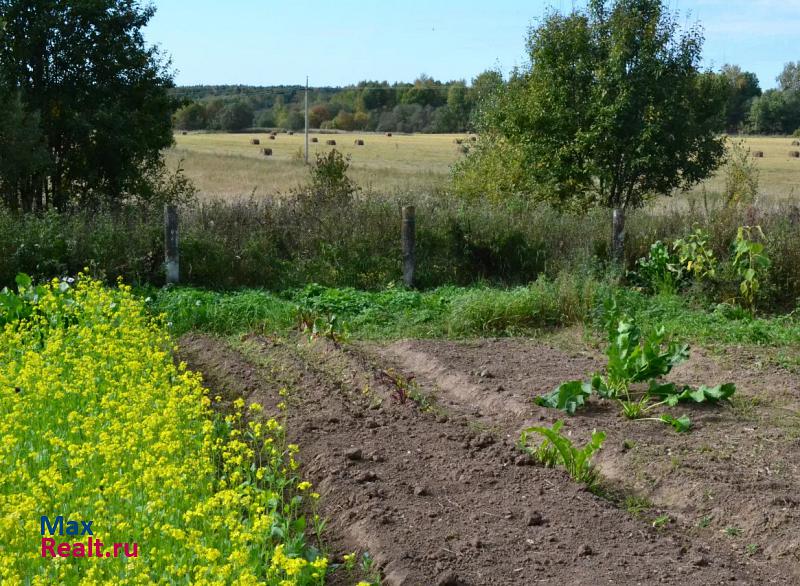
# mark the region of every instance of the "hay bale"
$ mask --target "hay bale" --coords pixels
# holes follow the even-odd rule
[[[251,139],[250,144],[254,145],[258,145],[260,144],[260,140],[256,138],[252,138],[254,139]]]
[[[262,152],[264,156],[272,156],[273,152],[272,148],[266,147],[264,148],[262,148],[261,151]]]
[[[326,145],[333,146],[337,145],[336,144],[336,141],[332,139],[328,139],[330,140],[326,140]]]
[[[457,145],[461,145],[463,141],[463,139],[459,138],[455,138],[453,142]]]
[[[800,158],[800,151],[790,151],[789,153],[789,157],[794,158]]]
[[[469,137],[472,142],[476,142],[477,140],[477,136],[473,135]]]
[[[276,138],[277,137],[273,134],[270,134],[268,138],[270,139],[268,140],[275,140]]]
[[[181,134],[185,136],[186,135],[188,134],[187,131],[182,131],[182,133]]]
[[[316,137],[311,137],[310,140],[313,143],[318,143],[319,141],[320,140]]]
[[[386,132],[385,135],[387,137],[391,137],[393,136],[391,132]]]
[[[764,158],[764,152],[762,151],[753,151],[751,155],[755,158]]]
[[[292,135],[294,135],[294,132],[293,131],[289,131],[287,134],[291,136]]]
[[[790,144],[793,146],[800,146],[800,140],[795,140]]]
[[[365,143],[363,139],[356,139],[354,142],[355,145],[360,146],[364,146]]]

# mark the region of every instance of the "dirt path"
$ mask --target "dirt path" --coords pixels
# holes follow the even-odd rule
[[[274,411],[281,387],[289,390],[287,430],[301,448],[304,477],[312,481],[322,495],[320,514],[329,520],[325,538],[334,553],[370,551],[389,585],[651,584],[789,583],[786,563],[759,553],[749,557],[715,535],[687,534],[679,522],[660,530],[586,491],[559,471],[534,466],[514,448],[518,423],[539,415],[529,407],[528,373],[546,387],[573,365],[588,366],[589,357],[563,358],[537,350],[520,364],[507,364],[507,371],[491,361],[522,349],[491,344],[488,348],[417,342],[387,347],[361,346],[338,350],[321,341],[311,345],[301,341],[252,337],[233,346],[212,338],[189,334],[181,340],[181,357],[204,375],[211,392],[244,397]],[[421,410],[431,395],[437,395],[443,409]],[[407,388],[417,399],[400,402],[400,387]],[[597,412],[585,420],[587,425],[612,415]],[[534,358],[554,373],[536,374]],[[615,437],[611,437],[608,452],[617,452]],[[414,376],[418,385],[403,382]],[[349,582],[340,576],[332,584]],[[661,438],[672,438],[659,428]]]

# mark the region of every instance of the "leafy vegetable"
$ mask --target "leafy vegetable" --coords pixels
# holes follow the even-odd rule
[[[592,387],[590,383],[586,383],[578,380],[563,383],[547,394],[536,398],[535,403],[540,406],[562,410],[571,415],[575,413],[576,409],[583,406],[586,400],[592,393]]]
[[[547,459],[557,458],[558,463],[562,464],[573,479],[586,484],[591,488],[595,486],[597,481],[597,473],[591,463],[591,458],[594,453],[601,448],[606,436],[604,432],[595,430],[592,434],[591,439],[582,449],[574,446],[571,440],[559,432],[564,422],[558,421],[551,428],[534,426],[526,429],[521,434],[520,442],[529,453],[541,459],[542,453]],[[532,449],[527,445],[529,436],[532,432],[542,435],[545,439],[538,449]]]
[[[605,302],[605,323],[610,338],[606,353],[608,360],[605,375],[593,374],[589,383],[576,380],[563,383],[551,392],[535,399],[537,405],[559,409],[571,415],[594,393],[605,399],[615,399],[620,402],[624,416],[631,419],[640,419],[648,412],[662,405],[674,406],[681,402],[712,403],[727,399],[735,393],[735,385],[731,383],[710,387],[703,385],[696,389],[687,386],[679,387],[673,383],[658,382],[660,378],[671,372],[672,368],[689,359],[689,345],[671,342],[665,345],[666,332],[662,326],[643,339],[640,331],[633,320],[627,317],[621,317],[615,301]],[[669,424],[680,432],[688,431],[692,424],[686,415],[676,419],[668,414],[657,418],[645,418]],[[649,387],[644,392],[631,390],[631,384],[649,381]],[[611,326],[611,320],[616,321],[616,328]]]
[[[687,432],[691,429],[692,423],[690,419],[686,414],[678,418],[665,414],[658,418],[658,420],[672,426],[678,432]]]
[[[672,406],[676,405],[680,402],[711,403],[729,399],[735,393],[736,388],[734,383],[727,383],[711,387],[705,385],[701,385],[696,389],[686,386],[679,391],[673,383],[658,385],[652,385],[648,391],[649,395],[663,397],[666,404]]]

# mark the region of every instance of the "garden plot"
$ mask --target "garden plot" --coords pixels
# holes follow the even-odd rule
[[[800,443],[800,377],[778,368],[767,366],[757,355],[732,349],[723,357],[712,357],[695,350],[688,362],[676,368],[667,378],[678,383],[694,385],[736,381],[738,391],[731,402],[714,405],[680,406],[663,410],[689,414],[695,424],[690,433],[678,433],[656,422],[625,419],[615,402],[590,400],[588,408],[573,416],[533,405],[532,398],[547,392],[564,380],[603,370],[600,357],[584,351],[566,351],[525,340],[503,339],[466,342],[404,341],[378,349],[379,353],[406,372],[416,372],[419,383],[435,388],[444,409],[466,403],[486,426],[497,426],[513,437],[530,424],[547,425],[563,419],[564,430],[584,442],[594,428],[607,432],[607,439],[596,460],[605,489],[615,493],[621,507],[644,519],[670,525],[693,538],[721,540],[730,550],[757,560],[788,562],[797,576],[800,553],[800,515],[798,491],[800,476],[796,456]]]
[[[278,338],[250,335],[234,343],[191,333],[181,340],[181,353],[192,369],[204,372],[207,386],[231,400],[241,395],[273,412],[285,404],[286,428],[301,447],[303,473],[321,494],[319,514],[328,520],[322,537],[336,562],[347,552],[370,552],[386,584],[583,584],[626,583],[717,584],[731,582],[784,584],[797,579],[797,471],[790,456],[797,448],[792,391],[798,380],[780,371],[752,373],[741,360],[727,367],[699,354],[670,376],[691,379],[700,372],[705,383],[716,371],[741,385],[734,407],[691,408],[695,430],[679,435],[666,426],[622,419],[612,405],[590,402],[590,408],[572,417],[533,405],[532,398],[569,378],[576,378],[600,366],[592,351],[565,351],[520,339],[492,340],[459,343],[423,341],[352,345],[342,348],[322,338],[311,344],[305,337]],[[604,496],[595,496],[560,470],[541,467],[516,447],[520,429],[532,423],[545,423],[565,418],[565,426],[581,444],[595,427],[607,431],[608,439],[597,457]],[[331,583],[351,583],[344,572],[336,572]]]

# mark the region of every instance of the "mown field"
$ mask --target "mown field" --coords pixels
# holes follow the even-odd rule
[[[307,180],[307,170],[301,162],[304,142],[303,132],[291,135],[279,133],[275,140],[269,140],[267,133],[203,133],[175,134],[176,146],[165,153],[172,168],[180,163],[196,185],[202,198],[242,199],[254,194],[258,197],[288,192]],[[352,156],[351,175],[358,185],[365,189],[383,193],[399,191],[426,192],[446,185],[450,166],[464,155],[455,140],[462,139],[468,144],[468,135],[399,134],[343,133],[335,135],[312,133],[320,142],[310,144],[311,161],[316,153],[335,148]],[[753,151],[764,151],[765,157],[756,161],[761,174],[760,190],[763,197],[770,201],[796,201],[800,196],[800,159],[789,158],[789,151],[800,149],[791,145],[793,139],[785,137],[743,137],[744,144]],[[700,195],[703,189],[713,193],[724,190],[724,180],[719,173],[691,192]],[[273,148],[273,155],[265,158],[260,152],[261,147]],[[332,138],[338,142],[335,147],[325,145],[325,141]],[[249,144],[252,138],[258,138],[262,143],[257,146]],[[355,146],[354,141],[359,138],[365,141],[364,146]]]
[[[307,170],[302,163],[304,142],[304,134],[300,132],[290,135],[280,132],[274,140],[268,140],[268,133],[244,133],[240,134],[204,133],[175,134],[176,146],[166,153],[171,166],[181,163],[189,176],[196,184],[202,197],[219,197],[230,199],[286,193],[307,180]],[[426,192],[442,186],[448,175],[450,165],[462,155],[455,139],[465,139],[467,135],[407,135],[396,133],[389,137],[383,134],[361,133],[322,134],[312,133],[312,137],[318,138],[318,143],[310,143],[310,161],[314,160],[315,154],[335,148],[352,157],[351,177],[364,189],[384,192],[403,191]],[[260,152],[263,147],[273,148],[273,155],[267,158]],[[335,147],[324,144],[329,138],[338,141]],[[362,146],[355,146],[354,141],[360,138],[366,143]],[[249,143],[255,137],[262,143],[257,146]]]

